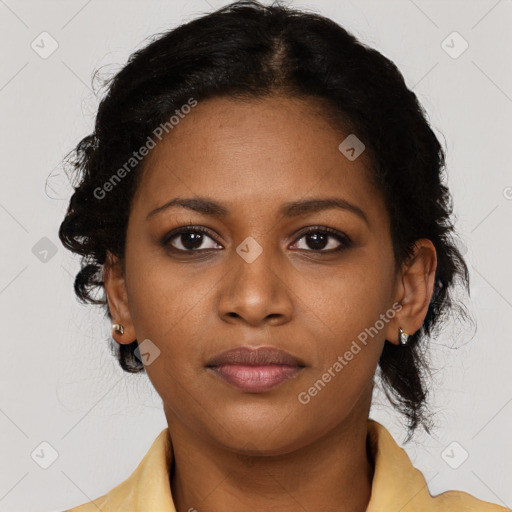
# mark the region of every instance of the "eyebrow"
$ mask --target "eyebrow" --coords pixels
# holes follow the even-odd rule
[[[351,203],[344,199],[335,197],[329,197],[327,198],[315,198],[304,200],[288,202],[282,205],[278,213],[287,218],[314,213],[329,209],[336,208],[351,212],[362,218],[369,225],[368,219],[364,211],[359,207]],[[175,198],[149,212],[145,219],[148,220],[155,215],[172,207],[181,207],[195,211],[202,214],[224,218],[229,215],[229,209],[225,204],[214,201],[206,197],[197,197],[193,198]]]

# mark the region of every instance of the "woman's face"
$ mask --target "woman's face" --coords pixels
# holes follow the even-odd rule
[[[317,104],[274,96],[265,100],[244,102],[220,97],[199,103],[148,154],[144,174],[132,204],[127,233],[125,260],[125,287],[129,318],[121,319],[133,337],[122,342],[146,341],[147,374],[162,400],[169,425],[180,426],[213,443],[234,450],[247,451],[249,438],[260,453],[283,454],[312,442],[352,417],[368,415],[374,373],[386,338],[396,343],[399,323],[392,304],[403,296],[400,279],[395,275],[388,214],[381,196],[368,179],[365,153],[352,161],[337,147],[346,138],[325,121]],[[230,384],[205,365],[217,354],[241,345],[278,347],[304,363],[294,376],[265,391],[246,390]],[[189,200],[205,200],[222,206],[225,214],[177,205],[154,211],[174,199]],[[286,206],[314,199],[346,201],[355,208],[291,208],[285,214]],[[190,225],[206,230],[203,234],[191,227],[187,233],[164,238],[172,231]]]

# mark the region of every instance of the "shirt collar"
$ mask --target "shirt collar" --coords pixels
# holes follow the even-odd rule
[[[384,426],[375,420],[369,418],[367,440],[371,455],[374,461],[374,472],[371,491],[371,496],[366,512],[412,512],[456,510],[473,511],[506,511],[510,510],[497,505],[482,501],[462,491],[448,491],[438,496],[431,497],[425,479],[421,472],[413,466],[406,451],[398,445]],[[169,429],[165,428],[160,433],[134,472],[124,481],[101,498],[93,501],[107,510],[144,510],[176,512],[170,488],[170,474],[173,457],[172,444]],[[81,508],[75,512],[82,512]]]

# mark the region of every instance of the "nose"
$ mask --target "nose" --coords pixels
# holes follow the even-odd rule
[[[293,312],[293,293],[287,280],[287,271],[277,254],[273,254],[271,250],[261,247],[256,258],[246,257],[240,246],[227,263],[229,270],[221,282],[218,306],[220,315],[224,321],[243,321],[252,326],[269,325],[280,325],[291,320]],[[254,246],[248,249],[254,251]]]

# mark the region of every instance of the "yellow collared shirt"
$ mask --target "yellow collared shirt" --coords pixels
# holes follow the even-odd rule
[[[368,437],[375,464],[371,496],[366,512],[510,512],[510,509],[477,498],[463,491],[447,491],[435,496],[430,495],[425,479],[421,472],[413,466],[406,451],[398,445],[385,427],[374,420],[368,419]],[[172,447],[168,428],[165,428],[154,441],[149,450],[133,473],[124,481],[106,494],[92,501],[65,511],[72,512],[176,512],[170,488],[170,471],[173,460]]]

